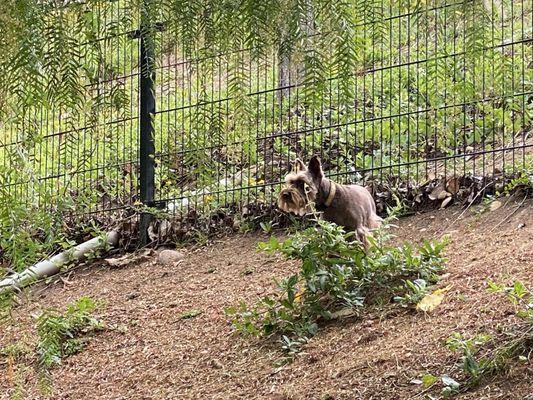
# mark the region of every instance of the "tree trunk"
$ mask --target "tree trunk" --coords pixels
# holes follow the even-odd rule
[[[281,106],[284,98],[290,94],[290,89],[289,87],[291,83],[290,74],[290,54],[279,54],[278,61],[278,75],[277,92],[276,92],[279,105]]]

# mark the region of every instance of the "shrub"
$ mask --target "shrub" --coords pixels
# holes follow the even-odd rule
[[[260,250],[280,253],[287,258],[301,261],[300,270],[289,277],[276,283],[277,289],[274,294],[261,298],[257,304],[250,306],[242,301],[238,306],[226,308],[226,312],[237,331],[256,336],[282,335],[283,348],[293,353],[311,336],[317,333],[319,321],[332,319],[351,313],[355,313],[367,304],[403,295],[411,290],[410,280],[416,279],[434,283],[445,266],[441,253],[445,246],[445,241],[426,242],[416,248],[406,243],[397,247],[386,244],[391,237],[383,230],[376,232],[375,238],[371,238],[371,247],[366,253],[358,241],[353,241],[353,233],[347,233],[338,225],[317,219],[316,225],[305,230],[284,241],[271,237],[270,241],[259,245]]]

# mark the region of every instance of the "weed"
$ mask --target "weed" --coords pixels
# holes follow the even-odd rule
[[[83,335],[103,328],[102,322],[92,315],[97,306],[89,297],[82,297],[73,304],[69,305],[65,314],[62,314],[57,311],[52,309],[44,311],[37,319],[37,330],[38,336],[37,351],[40,363],[45,369],[60,363],[62,358],[78,352],[83,348],[84,344],[82,337]]]
[[[417,279],[413,281],[409,280],[405,280],[406,288],[405,293],[401,296],[395,296],[394,301],[398,303],[404,307],[407,307],[413,304],[416,304],[422,300],[428,293],[428,286],[427,282],[423,279]]]
[[[234,327],[242,333],[258,336],[281,335],[283,348],[289,352],[295,352],[312,336],[316,334],[321,320],[331,320],[351,309],[356,312],[374,299],[397,296],[404,296],[416,286],[410,279],[416,279],[434,283],[445,266],[441,255],[445,242],[427,242],[415,249],[407,243],[395,248],[385,243],[389,236],[384,230],[377,232],[369,251],[365,252],[359,242],[353,240],[353,233],[347,233],[338,225],[317,219],[316,225],[305,230],[282,242],[272,236],[268,243],[260,243],[260,249],[270,253],[277,252],[288,258],[302,261],[300,270],[277,284],[277,293],[263,297],[254,307],[242,302],[238,306],[226,308],[226,313],[231,319]]]
[[[481,334],[468,338],[459,333],[454,333],[447,343],[448,348],[461,354],[460,364],[466,379],[464,386],[465,390],[477,385],[484,379],[506,369],[514,361],[527,361],[533,348],[533,294],[522,282],[516,281],[510,286],[499,285],[489,280],[487,289],[492,293],[504,293],[507,298],[514,306],[519,321],[510,325],[498,327],[502,334],[498,337],[493,337],[486,334]]]
[[[271,233],[273,229],[273,225],[272,222],[266,221],[264,222],[260,222],[260,226],[263,232],[267,234],[269,234]]]

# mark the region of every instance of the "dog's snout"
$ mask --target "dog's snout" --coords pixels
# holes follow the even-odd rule
[[[282,194],[283,199],[287,200],[291,200],[292,197],[290,192],[287,191]]]

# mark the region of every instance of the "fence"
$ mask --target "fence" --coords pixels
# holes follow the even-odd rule
[[[177,215],[206,215],[215,210],[244,214],[272,204],[292,160],[320,153],[327,175],[340,182],[375,183],[389,182],[412,191],[434,178],[511,175],[530,163],[533,141],[530,136],[533,101],[532,1],[445,1],[426,2],[375,2],[372,19],[362,19],[356,30],[361,50],[355,75],[351,78],[353,99],[347,102],[340,89],[341,78],[332,74],[314,82],[303,79],[304,64],[301,58],[273,55],[257,62],[249,49],[198,59],[184,59],[185,52],[169,31],[158,30],[156,63],[152,63],[144,35],[135,29],[140,19],[132,17],[130,30],[81,44],[83,57],[101,57],[95,80],[87,83],[87,99],[82,112],[72,115],[52,108],[0,128],[0,161],[6,171],[17,167],[19,157],[26,160],[24,173],[6,177],[2,183],[5,192],[37,205],[51,207],[57,212],[72,211],[65,203],[65,197],[74,201],[76,214],[105,216],[122,212],[127,215],[141,203],[166,210]],[[141,232],[145,232],[152,214],[142,212]],[[119,6],[104,18],[121,18]],[[116,106],[104,109],[99,102]]]

